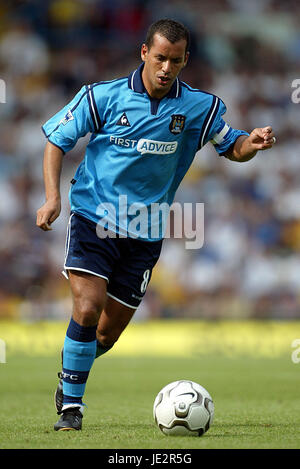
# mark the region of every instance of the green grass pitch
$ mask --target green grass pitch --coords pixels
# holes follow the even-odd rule
[[[79,432],[53,432],[53,425],[57,418],[52,398],[57,384],[56,374],[60,367],[59,350],[55,354],[49,345],[49,354],[23,352],[14,347],[9,335],[9,327],[2,328],[2,337],[8,341],[6,363],[0,363],[0,398],[2,410],[0,424],[0,448],[50,449],[54,448],[143,449],[243,449],[300,448],[299,426],[300,422],[300,365],[291,360],[291,341],[298,336],[295,324],[291,324],[288,333],[285,329],[279,335],[287,344],[278,355],[258,354],[234,350],[234,354],[208,347],[208,352],[180,357],[180,351],[172,356],[151,354],[141,355],[138,350],[126,355],[111,353],[97,359],[90,374],[85,399],[88,408],[83,421],[83,430]],[[162,434],[154,423],[152,415],[153,401],[158,391],[165,385],[177,379],[190,379],[203,385],[212,395],[215,405],[215,420],[209,431],[203,437],[169,437]],[[253,333],[256,326],[250,324],[248,338],[253,334],[254,339],[260,334],[262,325],[257,325],[257,336]],[[147,344],[147,324],[140,328],[144,335],[144,340]],[[266,341],[272,327],[266,323],[265,327]],[[233,326],[231,334],[233,344],[235,331]],[[204,325],[213,329],[219,325]],[[65,326],[59,326],[62,335]],[[275,335],[272,344],[277,345]],[[33,346],[35,334],[32,330]]]

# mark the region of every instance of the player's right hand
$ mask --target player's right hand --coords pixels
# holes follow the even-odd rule
[[[44,205],[37,210],[37,212],[36,225],[44,231],[48,231],[52,230],[52,229],[51,225],[59,215],[61,210],[61,202],[59,199],[53,200],[55,201],[50,200],[46,201]]]

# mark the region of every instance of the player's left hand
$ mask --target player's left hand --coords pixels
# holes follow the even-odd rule
[[[270,149],[276,143],[276,139],[274,135],[274,133],[271,126],[266,126],[268,127],[260,128],[255,128],[251,133],[248,138],[250,145],[254,148],[252,149],[258,151]]]

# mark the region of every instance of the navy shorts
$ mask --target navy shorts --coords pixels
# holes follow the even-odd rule
[[[152,274],[152,270],[159,258],[162,245],[162,240],[150,242],[131,238],[112,237],[98,238],[96,230],[96,223],[78,214],[73,212],[70,217],[67,232],[65,254],[64,270],[67,277],[67,270],[74,270],[89,273],[103,278],[107,280],[107,294],[111,297],[123,304],[134,309],[138,307],[145,293]]]

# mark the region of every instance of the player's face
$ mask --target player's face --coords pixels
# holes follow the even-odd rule
[[[145,64],[142,74],[144,85],[151,97],[160,99],[169,92],[177,76],[186,64],[188,59],[188,54],[186,51],[186,41],[183,39],[173,44],[164,37],[159,34],[154,34],[153,43],[150,49],[144,44],[143,44],[141,52],[141,57]]]

